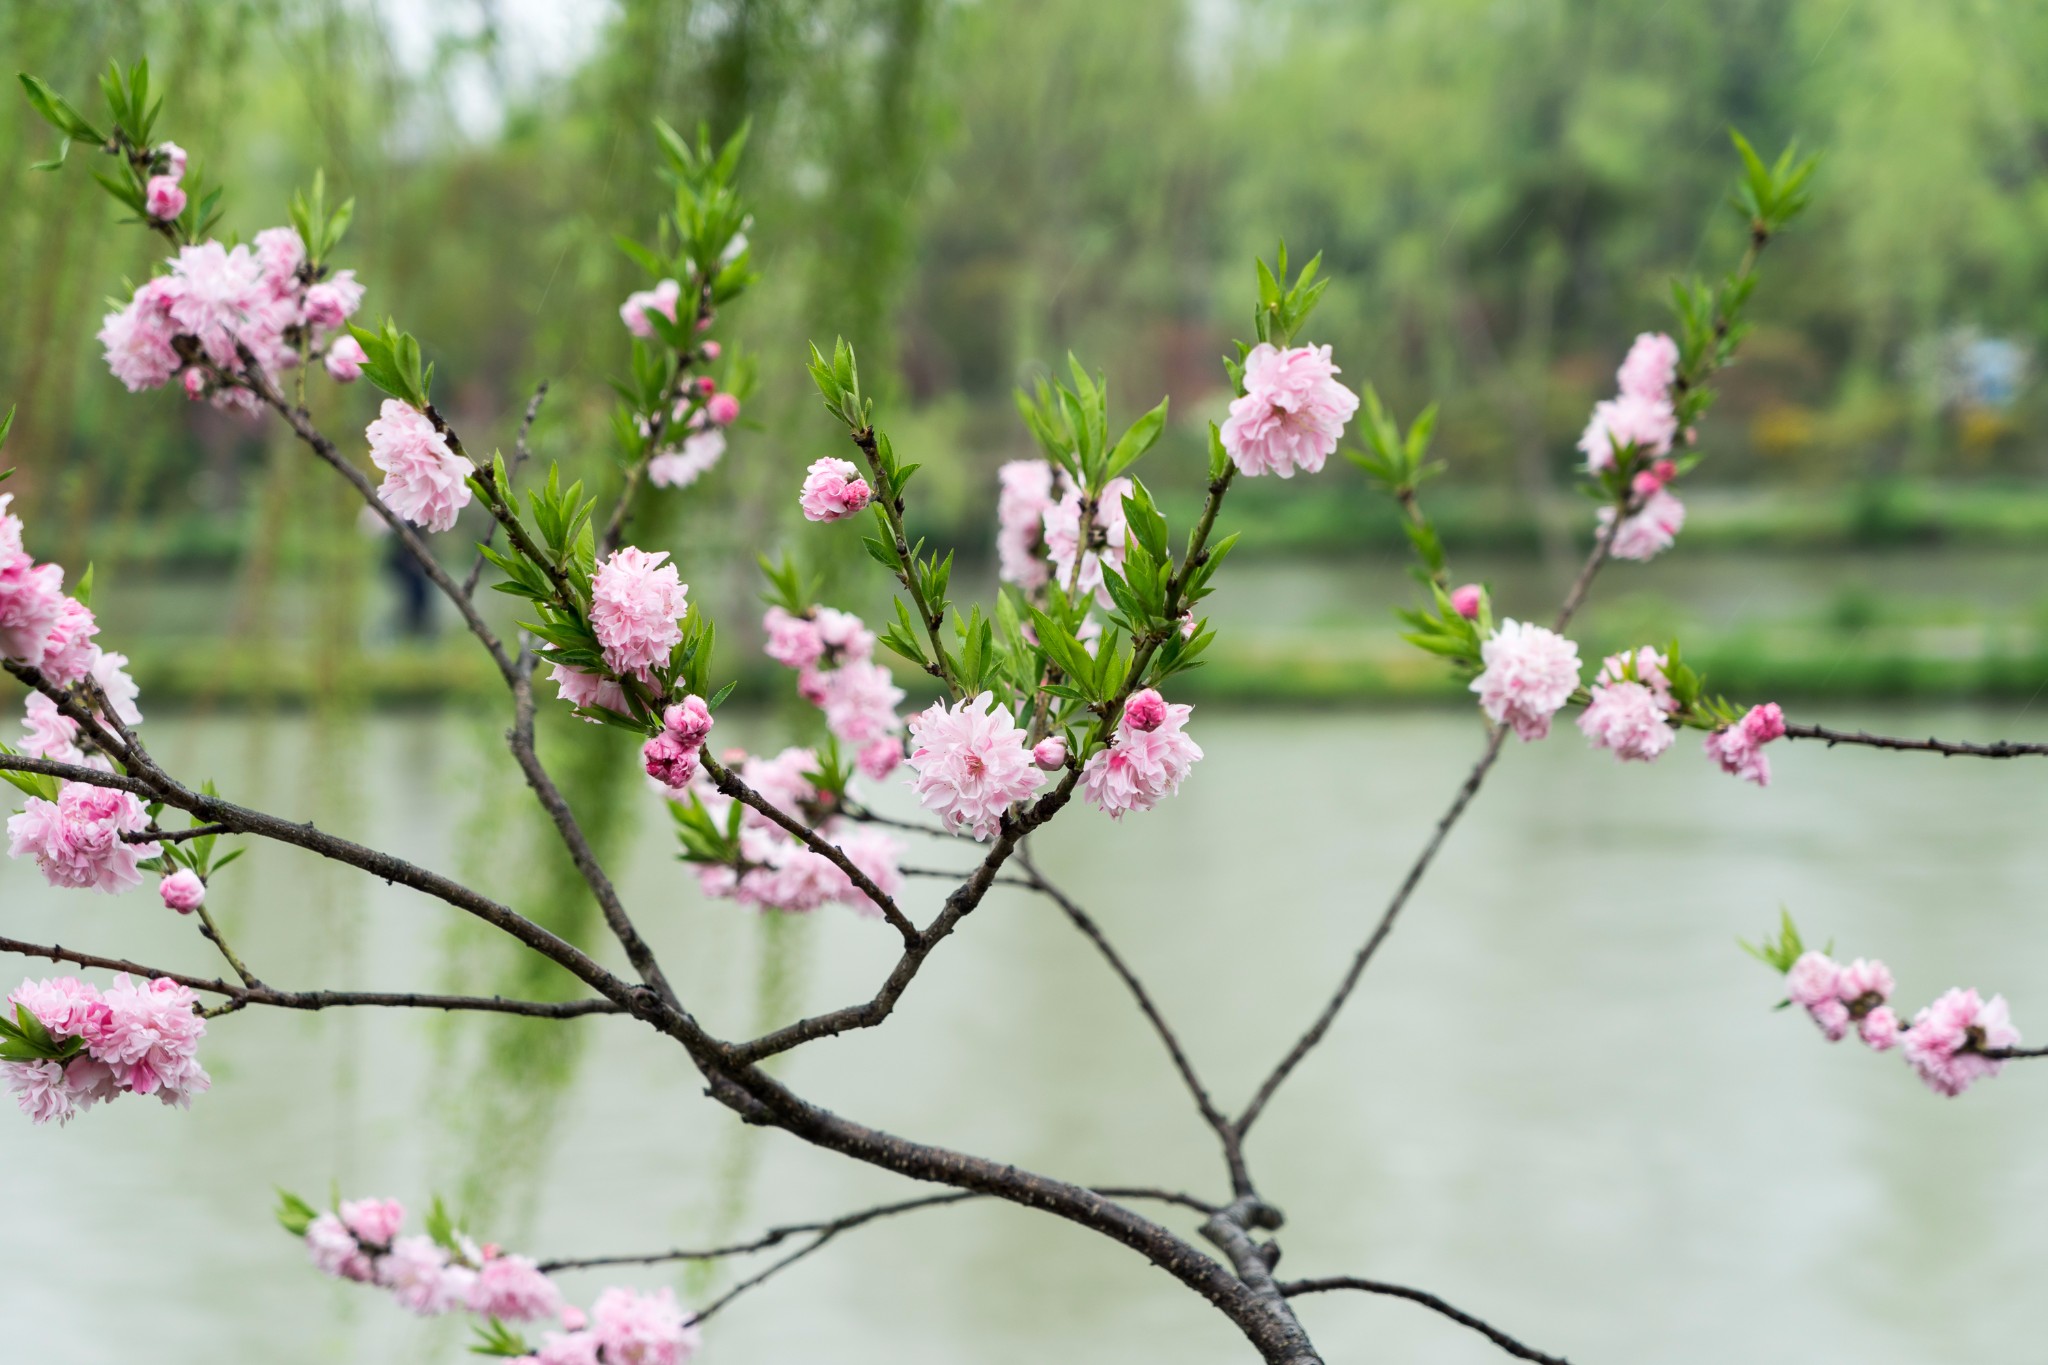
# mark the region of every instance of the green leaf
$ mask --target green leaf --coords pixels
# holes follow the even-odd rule
[[[311,1224],[318,1216],[318,1210],[294,1194],[280,1188],[277,1192],[279,1201],[276,1213],[277,1220],[286,1231],[295,1237],[303,1238]]]
[[[18,77],[31,104],[41,116],[69,138],[96,144],[105,142],[106,138],[74,109],[45,82],[26,73],[18,73]]]

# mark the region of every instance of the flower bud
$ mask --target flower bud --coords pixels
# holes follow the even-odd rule
[[[1045,771],[1054,771],[1064,766],[1067,756],[1067,746],[1063,737],[1051,736],[1039,742],[1032,750],[1033,760],[1037,767]]]
[[[646,742],[642,750],[644,770],[663,785],[675,790],[686,788],[696,774],[698,748],[684,746],[671,732],[665,731]]]
[[[1145,689],[1131,696],[1125,704],[1123,715],[1124,724],[1135,731],[1150,732],[1159,728],[1167,719],[1167,709],[1162,697],[1155,689]]]
[[[203,397],[206,387],[206,377],[204,371],[195,365],[184,369],[181,375],[181,384],[188,397],[195,400]]]
[[[706,339],[700,346],[701,353],[707,360],[717,360],[723,352],[719,341]]]
[[[736,420],[740,412],[740,403],[731,393],[717,393],[709,399],[706,409],[709,420],[719,426],[728,426]]]
[[[701,697],[691,694],[680,703],[668,707],[663,716],[664,731],[685,748],[693,750],[701,748],[713,725],[711,713]]]
[[[327,370],[334,379],[342,383],[351,383],[359,377],[367,356],[360,344],[352,335],[344,335],[333,341],[327,348],[324,364]]]
[[[168,166],[167,176],[175,183],[181,181],[187,167],[188,161],[187,153],[176,143],[167,141],[155,148],[155,154],[166,159]]]
[[[175,220],[184,212],[188,197],[180,187],[176,178],[167,175],[151,177],[147,182],[145,201],[147,214],[153,219],[160,221]]]
[[[1468,583],[1453,590],[1450,596],[1451,604],[1458,615],[1467,619],[1477,619],[1483,599],[1483,590],[1479,585]]]
[[[205,896],[205,885],[196,872],[189,868],[182,868],[161,880],[159,891],[164,904],[169,908],[181,914],[190,914],[203,903]]]
[[[708,376],[702,376],[696,382],[696,387],[701,395],[709,396],[714,393],[716,389],[715,380]]]

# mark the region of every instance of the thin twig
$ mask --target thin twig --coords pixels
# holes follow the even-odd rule
[[[231,832],[225,825],[215,823],[198,825],[182,830],[164,830],[153,828],[120,835],[123,842],[139,844],[144,843],[178,843],[197,838]]]
[[[542,379],[536,387],[525,410],[515,441],[514,457],[507,476],[515,481],[522,467],[530,457],[529,437],[549,388],[548,381]],[[462,586],[464,597],[473,598],[488,561],[482,550],[492,544],[500,526],[494,518],[479,545],[479,552]]]
[[[0,951],[86,967],[122,972],[151,979],[167,978],[196,991],[224,996],[236,1004],[311,1011],[343,1007],[388,1007],[513,1014],[539,1018],[560,1019],[625,1012],[616,1002],[598,997],[561,1002],[530,1001],[504,998],[401,992],[289,991],[263,986],[239,986],[218,978],[205,978],[166,970],[126,960],[85,953],[55,945],[42,945],[0,936]]]
[[[1787,724],[1784,736],[1791,739],[1819,740],[1831,747],[1843,744],[1898,751],[1934,753],[1945,757],[1962,756],[1995,759],[2004,759],[2027,756],[2048,756],[2048,743],[2027,743],[2007,741],[1980,743],[1941,740],[1933,737],[1917,740],[1876,735],[1863,731],[1848,732],[1817,725]]]
[[[1485,1336],[1509,1355],[1543,1365],[1570,1365],[1565,1358],[1548,1354],[1532,1348],[1476,1317],[1455,1307],[1433,1293],[1391,1283],[1355,1277],[1327,1277],[1289,1282],[1279,1285],[1280,1294],[1287,1297],[1337,1290],[1351,1290],[1406,1299],[1423,1305],[1456,1322]]]

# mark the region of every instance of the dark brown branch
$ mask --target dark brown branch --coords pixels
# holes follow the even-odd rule
[[[1285,1365],[1307,1365],[1321,1361],[1270,1272],[1279,1259],[1276,1243],[1260,1243],[1250,1235],[1253,1229],[1275,1231],[1284,1224],[1280,1211],[1251,1195],[1243,1195],[1208,1218],[1200,1228],[1203,1236],[1224,1251],[1266,1322],[1281,1351],[1267,1358]]]
[[[1485,1336],[1509,1355],[1544,1365],[1570,1365],[1565,1358],[1544,1353],[1528,1346],[1480,1319],[1455,1307],[1436,1295],[1421,1290],[1385,1282],[1354,1277],[1329,1277],[1288,1282],[1278,1286],[1280,1294],[1289,1297],[1336,1290],[1353,1290],[1405,1299],[1423,1305],[1452,1320]]]
[[[1787,724],[1785,733],[1786,738],[1822,741],[1830,747],[1843,744],[1897,751],[1934,753],[1946,757],[1960,756],[2000,759],[2028,756],[2048,756],[2048,744],[2001,741],[1982,743],[1940,740],[1932,737],[1920,740],[1874,735],[1864,731],[1846,732],[1817,725]]]
[[[231,832],[226,825],[216,823],[199,825],[181,830],[163,830],[154,828],[122,834],[122,841],[130,843],[176,843],[207,836]]]
[[[55,945],[42,945],[0,936],[0,951],[151,978],[168,978],[196,991],[225,996],[238,1007],[250,1005],[309,1011],[342,1007],[396,1007],[513,1014],[536,1018],[565,1019],[591,1015],[624,1013],[620,1005],[600,997],[561,1002],[402,992],[293,991],[237,985],[218,978],[207,978],[165,970],[127,960],[85,953]]]
[[[1220,1140],[1235,1194],[1242,1197],[1252,1191],[1237,1129],[1217,1107],[1173,1029],[1164,1018],[1145,986],[1090,915],[1042,875],[1029,855],[1029,848],[1021,848],[1016,857],[1030,878],[1026,884],[1052,901],[1090,942],[1129,991],[1139,1009],[1160,1040],[1201,1116]]]
[[[891,896],[884,892],[833,843],[799,820],[783,811],[751,788],[736,772],[706,754],[700,758],[705,771],[719,792],[758,812],[838,868],[881,912],[888,923],[898,931],[908,950],[920,941],[920,933]]]

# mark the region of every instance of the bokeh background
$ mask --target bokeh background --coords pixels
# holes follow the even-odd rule
[[[1583,653],[1677,636],[1719,689],[1830,719],[2027,736],[2048,674],[2048,399],[2038,381],[2048,258],[2048,6],[1899,0],[1117,0],[22,0],[0,11],[0,55],[81,103],[105,62],[147,54],[169,100],[163,126],[227,192],[226,230],[270,227],[316,167],[358,206],[344,258],[437,364],[437,391],[472,447],[509,446],[532,386],[550,383],[535,446],[599,487],[614,476],[605,377],[625,363],[617,302],[643,283],[611,238],[647,234],[660,205],[647,120],[752,131],[744,177],[762,283],[729,318],[756,382],[727,460],[641,518],[638,539],[675,550],[744,683],[737,729],[776,745],[805,715],[749,647],[757,553],[795,544],[852,607],[882,606],[851,531],[796,528],[798,471],[842,440],[809,391],[803,346],[848,337],[896,444],[922,463],[911,520],[989,587],[995,466],[1031,452],[1010,394],[1073,352],[1106,374],[1126,419],[1170,394],[1175,422],[1141,471],[1178,521],[1199,498],[1204,430],[1228,397],[1219,358],[1248,327],[1254,252],[1321,250],[1333,283],[1313,331],[1401,414],[1442,402],[1432,503],[1460,578],[1486,578],[1510,612],[1546,611],[1587,538],[1571,445],[1634,333],[1661,325],[1672,275],[1723,270],[1741,247],[1726,129],[1823,152],[1814,210],[1767,257],[1751,334],[1708,422],[1678,550],[1610,573],[1582,630]],[[2018,952],[2040,873],[2030,776],[1857,755],[1786,754],[1770,794],[1736,788],[1683,749],[1647,776],[1579,751],[1569,734],[1511,764],[1358,1011],[1269,1124],[1295,1269],[1416,1278],[1572,1359],[1945,1361],[2039,1337],[2025,1278],[2048,1251],[2021,1153],[2048,1113],[2024,1073],[1952,1105],[1766,1011],[1770,984],[1731,947],[1789,903],[1819,936],[1892,959],[1920,998],[1958,980],[2048,1000],[2048,971]],[[268,1185],[447,1193],[492,1235],[554,1253],[708,1241],[897,1189],[723,1122],[660,1051],[589,1026],[237,1018],[217,1028],[221,1089],[185,1119],[125,1105],[53,1134],[0,1124],[0,1338],[46,1360],[451,1359],[461,1339],[316,1280],[265,1220]],[[77,165],[31,173],[55,136],[11,95],[0,106],[0,401],[20,404],[6,454],[33,551],[94,570],[107,641],[132,656],[157,744],[186,772],[468,874],[576,935],[597,929],[501,758],[489,672],[453,629],[406,630],[383,544],[283,431],[113,383],[92,333],[156,255]],[[1234,1088],[1250,1085],[1382,897],[1477,744],[1454,682],[1397,638],[1406,554],[1394,513],[1341,461],[1316,480],[1243,488],[1210,666],[1184,678],[1211,759],[1180,804],[1119,829],[1083,818],[1053,841]],[[1095,1180],[1212,1180],[1199,1139],[1098,967],[1021,901],[958,943],[959,974],[889,1031],[791,1069],[867,1116]],[[1244,1353],[1171,1284],[1076,1235],[994,1209],[873,1234],[730,1310],[720,1360],[1239,1360]],[[606,736],[555,726],[549,754],[709,1013],[735,1029],[864,993],[884,950],[856,922],[759,920],[698,900],[623,749]],[[268,849],[222,880],[221,911],[283,980],[552,992],[566,986],[406,898]],[[0,916],[24,933],[206,966],[195,941],[129,902],[82,905],[0,865]],[[1315,1305],[1334,1359],[1490,1360],[1491,1348],[1401,1305]],[[369,418],[373,395],[315,384],[317,417],[345,436]],[[1216,974],[1253,977],[1242,1009],[1217,1004]]]

